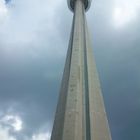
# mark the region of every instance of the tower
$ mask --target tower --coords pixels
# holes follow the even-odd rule
[[[68,5],[71,11],[74,13],[71,33],[67,55],[61,86],[60,92],[59,99],[56,112],[51,138],[51,140],[111,140],[111,137],[109,129],[105,110],[99,82],[96,70],[96,66],[93,57],[89,34],[86,20],[85,13],[89,8],[92,0],[68,0]]]

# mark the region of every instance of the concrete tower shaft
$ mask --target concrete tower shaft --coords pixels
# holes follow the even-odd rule
[[[75,3],[77,0],[67,0],[68,6],[71,11],[74,11]],[[93,0],[81,0],[84,4],[86,12],[90,7],[91,3],[91,1]]]
[[[102,95],[95,62],[94,57],[92,51],[92,46],[88,29],[85,12],[90,6],[91,0],[68,0],[68,4],[70,8],[74,13],[72,27],[69,44],[67,54],[64,71],[61,86],[59,98],[57,108],[56,110],[54,123],[51,138],[51,140],[111,140],[111,137],[107,118]]]

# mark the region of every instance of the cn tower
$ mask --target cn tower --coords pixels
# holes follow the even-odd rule
[[[92,51],[92,47],[88,30],[85,13],[90,7],[91,3],[91,0],[68,0],[67,2],[70,10],[74,13],[72,27],[69,44],[67,54],[64,71],[61,86],[59,98],[55,116],[53,128],[51,138],[51,140],[111,140],[111,136],[110,132],[107,118],[102,95],[98,77],[95,63]]]

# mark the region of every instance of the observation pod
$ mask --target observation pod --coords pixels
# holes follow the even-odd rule
[[[77,0],[67,0],[68,5],[69,9],[73,12],[74,11],[75,1]],[[88,11],[89,7],[90,9],[91,1],[93,0],[80,0],[83,1],[85,7],[85,11]]]

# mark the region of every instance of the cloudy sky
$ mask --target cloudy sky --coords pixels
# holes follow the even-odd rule
[[[69,38],[72,19],[72,14],[67,7],[67,3],[66,0],[4,0],[0,0],[0,140],[49,140],[54,116],[59,90]],[[94,53],[100,78],[107,113],[113,140],[140,140],[140,54],[140,0],[94,0],[87,14],[87,17],[92,38]]]

